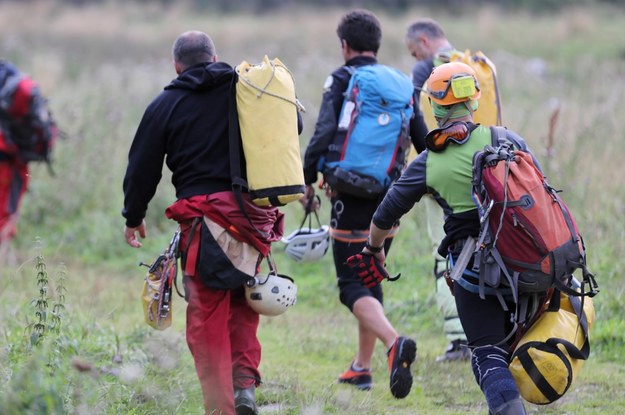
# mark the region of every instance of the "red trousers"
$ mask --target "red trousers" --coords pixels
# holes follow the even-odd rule
[[[260,383],[260,374],[258,370],[261,357],[261,346],[256,334],[259,322],[259,315],[249,307],[246,301],[243,288],[235,290],[214,290],[207,287],[196,277],[184,277],[184,283],[188,298],[186,336],[187,343],[194,360],[197,373],[203,392],[206,415],[235,415],[233,388],[246,388]]]
[[[16,234],[16,223],[18,210],[23,196],[27,188],[29,179],[27,164],[20,162],[16,162],[0,161],[0,243],[5,240],[9,240]]]

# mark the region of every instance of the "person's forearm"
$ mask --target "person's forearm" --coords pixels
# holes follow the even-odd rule
[[[370,246],[375,247],[380,247],[384,245],[385,240],[387,236],[390,232],[390,229],[386,230],[382,229],[377,226],[372,222],[370,226],[370,232],[368,241]]]

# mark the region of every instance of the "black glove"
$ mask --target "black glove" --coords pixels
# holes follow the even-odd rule
[[[391,278],[385,269],[384,266],[374,255],[366,253],[360,253],[349,257],[345,263],[348,267],[352,269],[356,268],[356,274],[362,281],[363,285],[367,288],[372,288],[380,284],[385,279],[392,281],[397,280],[401,274]]]

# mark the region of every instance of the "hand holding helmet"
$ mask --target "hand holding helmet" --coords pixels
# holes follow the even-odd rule
[[[329,227],[325,225],[321,225],[316,211],[320,204],[319,197],[315,196],[313,190],[313,196],[308,200],[306,208],[306,214],[299,228],[287,236],[283,237],[281,241],[286,244],[285,251],[290,258],[298,262],[307,262],[316,261],[322,258],[327,252],[329,245]],[[319,228],[312,228],[312,215],[315,216]],[[308,220],[308,227],[303,226]],[[316,205],[311,201],[315,200]]]
[[[299,200],[304,208],[307,215],[312,212],[316,212],[320,207],[320,198],[315,195],[314,189],[312,185],[306,185],[304,196]]]

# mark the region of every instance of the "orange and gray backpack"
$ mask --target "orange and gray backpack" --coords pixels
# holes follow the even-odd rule
[[[25,162],[36,161],[43,161],[49,164],[52,149],[59,135],[59,131],[50,111],[38,85],[29,77],[19,72],[13,65],[6,61],[0,59],[0,142],[0,151],[12,156],[16,156]]]
[[[553,287],[569,295],[586,295],[593,296],[598,292],[596,282],[586,265],[586,252],[582,237],[568,207],[554,188],[549,185],[542,173],[536,166],[530,153],[516,149],[506,137],[506,128],[494,126],[491,130],[493,144],[476,153],[473,160],[473,197],[480,213],[481,229],[477,243],[476,262],[480,270],[480,294],[486,284],[497,288],[501,273],[505,276],[515,298],[521,293],[542,293]],[[579,291],[571,287],[573,274],[578,269],[582,274],[582,283]]]

